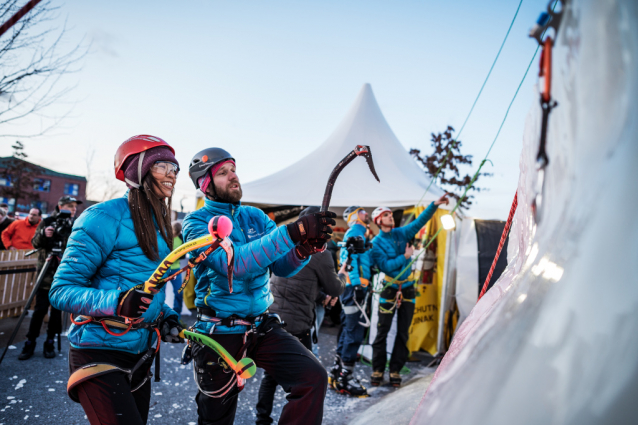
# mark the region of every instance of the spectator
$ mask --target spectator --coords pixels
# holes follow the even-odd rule
[[[31,242],[35,234],[38,225],[41,219],[41,211],[37,208],[32,208],[29,212],[27,218],[20,220],[16,220],[7,227],[2,233],[1,237],[3,245],[8,249],[33,249],[32,242]]]
[[[33,247],[39,250],[37,269],[38,277],[48,257],[57,242],[62,242],[61,249],[65,248],[72,227],[73,219],[77,210],[77,205],[83,203],[74,197],[66,195],[60,198],[54,214],[40,221],[32,241]],[[27,360],[33,356],[36,345],[36,340],[40,333],[43,321],[49,310],[49,291],[61,257],[57,260],[52,261],[38,289],[34,310],[27,335],[27,339],[18,360]],[[47,338],[43,347],[43,354],[45,358],[55,358],[54,337],[62,332],[61,311],[51,307],[47,329]],[[70,212],[71,216],[63,227],[56,230],[55,225],[58,220],[59,212],[64,210]]]
[[[3,202],[0,206],[0,234],[12,223],[15,221],[12,218],[8,217],[8,205]],[[0,238],[0,250],[3,250],[7,249]]]
[[[308,350],[312,350],[313,337],[310,332],[315,324],[315,301],[319,293],[322,292],[327,295],[329,302],[331,297],[338,297],[344,291],[346,278],[345,273],[337,275],[331,253],[326,250],[312,256],[310,262],[294,276],[288,278],[272,275],[270,282],[270,287],[275,300],[268,310],[272,313],[278,314],[286,325],[286,330],[298,339]],[[271,415],[275,392],[278,384],[270,374],[264,372],[259,392],[257,407],[257,424],[269,424],[273,422]],[[319,213],[320,209],[316,207],[308,207],[300,213],[299,218],[309,214]]]

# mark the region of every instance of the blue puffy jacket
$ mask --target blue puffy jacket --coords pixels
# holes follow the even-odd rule
[[[369,251],[359,254],[353,254],[351,265],[354,269],[348,273],[349,281],[345,286],[361,286],[361,278],[369,280],[371,276],[370,268],[371,264],[370,260]],[[350,237],[360,236],[365,239],[366,227],[360,224],[356,223],[345,233],[343,241],[346,241]],[[340,263],[342,264],[346,262],[348,255],[348,251],[343,247],[340,252]]]
[[[372,241],[373,245],[371,252],[371,259],[388,278],[397,278],[397,280],[405,280],[411,275],[411,267],[401,273],[402,270],[410,263],[411,259],[407,259],[404,257],[406,245],[432,217],[439,207],[431,203],[413,222],[405,226],[392,229],[389,233],[381,231]],[[403,287],[412,286],[416,281],[403,282]],[[398,283],[391,286],[398,288]]]
[[[151,261],[145,256],[138,243],[135,233],[126,195],[121,198],[108,201],[92,206],[82,213],[75,222],[61,263],[57,269],[49,295],[52,306],[63,311],[96,317],[112,316],[116,314],[119,294],[147,280],[170,250],[157,230],[157,237],[160,261]],[[70,344],[75,348],[84,348],[117,350],[138,354],[147,351],[149,331],[153,333],[153,344],[156,339],[155,332],[144,329],[132,330],[120,337],[109,335],[100,324],[89,323],[81,326],[71,325],[68,337]],[[177,314],[164,303],[165,299],[165,287],[153,297],[153,301],[143,316],[145,322],[154,322],[162,312],[164,318]],[[114,332],[121,333],[122,329],[113,329]]]
[[[230,237],[234,245],[234,269],[233,292],[229,292],[227,273],[227,254],[220,247],[194,269],[197,282],[195,289],[197,307],[206,307],[215,310],[217,317],[224,318],[234,314],[240,317],[254,317],[264,313],[274,300],[269,287],[270,272],[279,277],[292,277],[307,264],[308,260],[300,260],[294,252],[294,245],[285,226],[277,227],[275,223],[258,208],[211,201],[206,199],[204,207],[187,215],[183,221],[183,235],[186,242],[208,234],[208,223],[212,217],[224,215],[231,219],[234,227]],[[219,326],[214,331],[220,333],[244,333],[246,329],[242,325],[231,328]],[[195,326],[198,331],[209,333],[212,323],[199,322]],[[206,248],[194,252],[199,253]]]

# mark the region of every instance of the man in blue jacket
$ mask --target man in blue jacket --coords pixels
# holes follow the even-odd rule
[[[337,347],[335,363],[331,371],[330,381],[334,389],[340,393],[358,397],[368,397],[367,391],[354,376],[353,372],[358,350],[364,339],[369,322],[365,312],[365,305],[370,286],[369,281],[371,276],[369,252],[357,253],[349,253],[345,247],[340,250],[340,263],[345,264],[349,256],[351,262],[347,277],[346,288],[340,299],[342,306],[342,328]],[[350,227],[343,237],[345,242],[350,238],[360,238],[365,241],[369,220],[369,215],[363,208],[356,206],[351,206],[344,211],[343,218]]]
[[[384,285],[395,279],[393,283],[382,290],[380,297],[377,334],[373,346],[373,372],[371,376],[371,384],[376,387],[382,383],[387,360],[386,345],[387,336],[392,324],[394,314],[397,310],[397,333],[390,360],[390,383],[397,387],[401,385],[401,378],[400,373],[409,355],[409,351],[407,347],[408,333],[414,312],[416,295],[415,286],[416,281],[409,266],[413,250],[409,243],[419,231],[432,217],[439,205],[448,203],[447,194],[432,203],[413,222],[403,227],[395,228],[394,218],[390,209],[386,207],[380,207],[374,210],[372,216],[374,221],[380,229],[380,233],[373,239],[373,247],[371,251],[371,259],[385,275]]]
[[[273,301],[268,282],[271,274],[282,277],[291,277],[304,267],[311,255],[322,250],[332,231],[330,227],[335,224],[333,213],[327,212],[305,215],[289,225],[279,227],[259,209],[241,205],[242,190],[236,172],[235,159],[226,151],[219,148],[209,148],[196,154],[191,162],[189,173],[196,187],[206,195],[205,206],[187,216],[183,222],[183,235],[186,242],[207,234],[209,221],[212,217],[223,215],[231,219],[234,228],[230,236],[234,246],[234,272],[233,291],[229,291],[227,253],[219,248],[195,268],[197,283],[195,288],[198,319],[194,327],[197,332],[211,336],[237,358],[249,356],[288,392],[288,403],[281,413],[280,424],[321,424],[327,380],[326,371],[312,353],[296,338],[284,330],[277,316],[268,313],[268,308]],[[199,390],[196,398],[200,424],[230,424],[234,421],[238,393],[243,387],[243,383],[211,349],[194,344],[191,350]]]

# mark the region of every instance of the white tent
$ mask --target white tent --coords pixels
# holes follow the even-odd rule
[[[321,203],[329,175],[338,162],[357,145],[369,145],[381,183],[377,182],[369,170],[365,160],[359,157],[343,170],[335,185],[331,202],[331,207],[346,207],[352,205],[371,207],[382,205],[390,207],[404,207],[414,205],[420,200],[431,181],[398,140],[386,121],[374,97],[370,84],[365,84],[347,115],[328,139],[310,154],[279,172],[255,181],[244,184],[242,202],[250,204],[273,205],[317,205]],[[440,197],[444,192],[433,184],[421,203],[426,204]],[[310,185],[307,180],[299,177],[308,175],[315,176]]]

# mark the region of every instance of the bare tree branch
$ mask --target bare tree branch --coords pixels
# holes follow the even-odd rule
[[[51,7],[51,1],[43,1],[14,25],[0,40],[0,61],[3,65],[0,74],[0,124],[2,128],[0,137],[32,137],[43,134],[59,124],[69,112],[50,116],[45,113],[52,105],[59,104],[76,87],[63,85],[61,80],[63,76],[79,71],[81,63],[88,51],[88,46],[84,46],[83,40],[66,50],[62,47],[68,34],[66,22],[59,28],[50,25],[59,18],[58,7]],[[32,115],[39,116],[42,123],[40,130],[26,134],[14,134],[7,125],[19,125]],[[21,3],[15,0],[0,1],[0,18],[7,19],[21,7]]]

